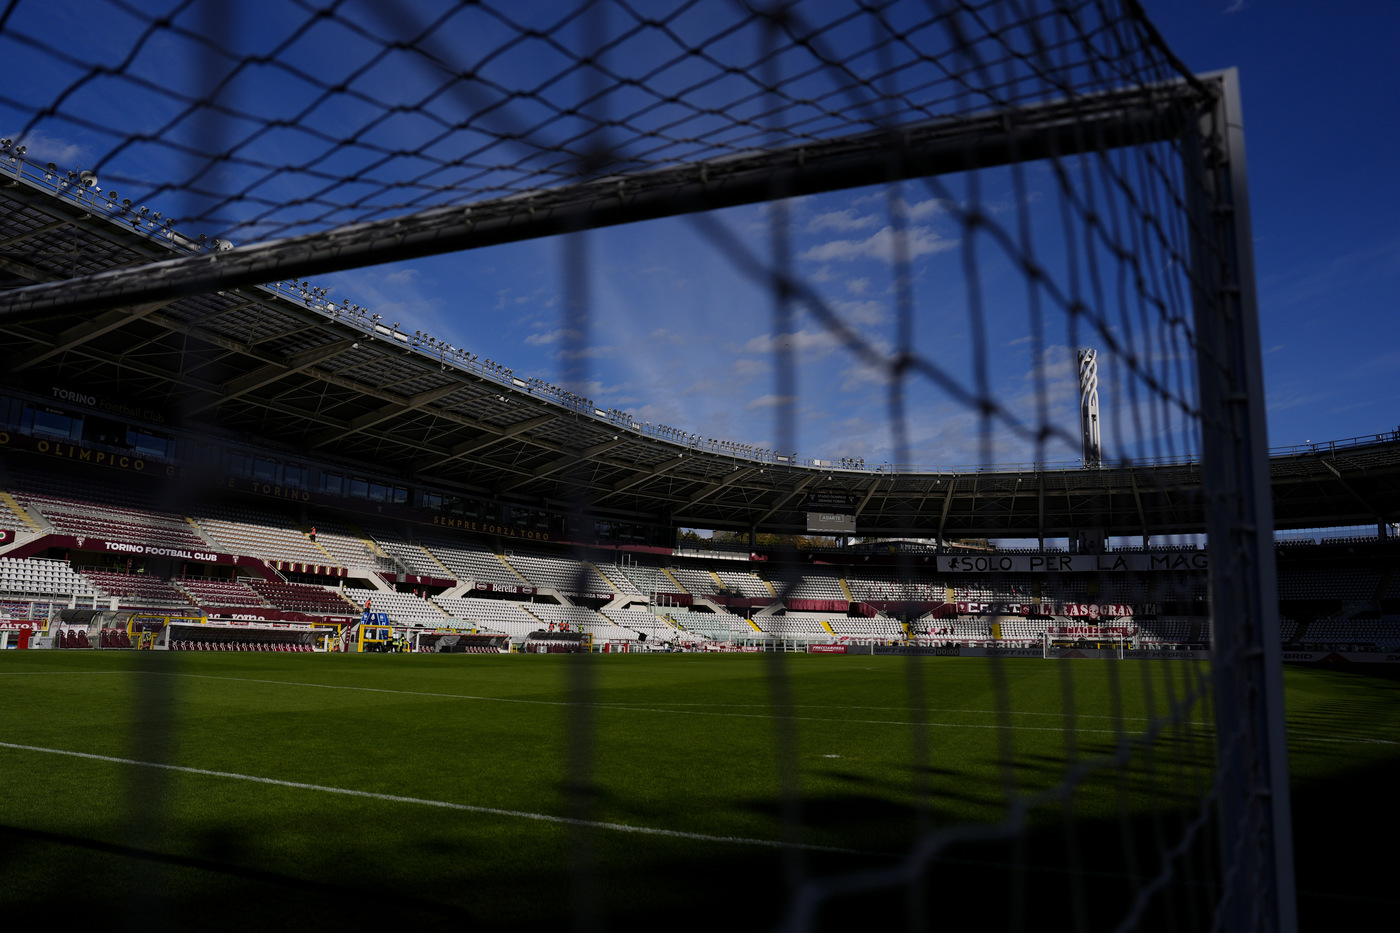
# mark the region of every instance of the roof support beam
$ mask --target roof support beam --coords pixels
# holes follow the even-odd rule
[[[947,520],[954,492],[958,484],[958,476],[953,474],[949,481],[942,508],[936,537],[938,549],[942,549]]]
[[[1142,544],[1145,549],[1148,545],[1150,537],[1148,525],[1135,472],[1130,472],[1130,480],[1140,524],[1142,536]]]
[[[149,315],[171,302],[167,300],[110,310],[89,321],[72,326],[58,335],[49,349],[11,365],[11,372],[18,372],[72,349],[81,344]]]
[[[1387,516],[1373,505],[1367,498],[1363,496],[1343,477],[1341,473],[1330,461],[1319,458],[1319,462],[1330,472],[1334,475],[1341,486],[1370,512],[1375,516],[1379,523],[1383,523],[1387,520]]]
[[[618,482],[613,486],[612,490],[594,501],[601,502],[615,495],[642,483],[656,476],[670,471],[685,462],[685,457],[683,453],[673,458],[664,461],[649,469],[636,474],[630,479]]]
[[[461,385],[454,382],[445,385],[426,390],[396,402],[391,402],[375,410],[350,419],[347,430],[351,432],[358,432],[427,405],[459,390]],[[344,436],[345,431],[326,431],[309,442],[309,448],[319,448]]]
[[[286,376],[301,372],[324,360],[350,349],[354,344],[353,340],[347,338],[316,347],[289,356],[284,363],[268,363],[258,369],[225,383],[221,397],[196,408],[191,413],[197,414],[279,380]]]
[[[709,484],[688,499],[681,508],[692,506],[713,494],[733,484],[741,481],[752,475],[756,468],[748,467],[733,471],[722,480]]]
[[[579,462],[591,459],[627,442],[619,439],[612,439],[582,450],[572,455],[565,456],[535,469],[528,474],[497,485],[494,490],[494,495],[499,495],[532,480],[555,473]]]
[[[817,475],[812,475],[805,479],[783,496],[769,509],[753,521],[752,525],[756,527],[765,521],[794,497],[801,493],[805,488],[817,479]]]
[[[547,414],[516,423],[505,428],[487,424],[480,425],[490,436],[478,437],[451,447],[446,456],[425,459],[415,464],[415,470],[420,471],[435,468],[459,458],[483,449],[554,420],[557,416],[553,414]]]

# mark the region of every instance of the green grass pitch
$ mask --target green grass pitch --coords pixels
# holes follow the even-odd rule
[[[151,929],[555,929],[592,917],[594,929],[769,929],[782,922],[797,878],[837,878],[894,865],[923,831],[994,826],[1008,818],[1007,800],[1033,799],[1056,786],[1075,763],[1104,761],[1205,676],[1193,663],[802,656],[372,656],[45,651],[0,655],[0,914],[52,923],[71,916]],[[1120,767],[1107,763],[1084,779],[1068,806],[1056,797],[1030,809],[1017,841],[958,838],[913,884],[836,898],[824,905],[824,929],[873,922],[898,927],[974,912],[983,927],[1111,928],[1198,812],[1197,797],[1209,783],[1213,738],[1200,708]],[[1287,676],[1301,916],[1336,921],[1395,911],[1389,861],[1362,857],[1367,848],[1394,846],[1398,821],[1385,801],[1400,769],[1400,682],[1371,672],[1292,668]],[[1146,916],[1149,928],[1191,929],[1213,897],[1215,827],[1206,823]],[[793,749],[785,776],[778,749]]]

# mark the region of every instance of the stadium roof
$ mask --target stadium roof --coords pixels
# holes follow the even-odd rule
[[[1060,537],[1095,528],[1119,536],[1199,533],[1203,526],[1198,468],[1191,462],[1158,462],[1096,470],[1028,464],[1009,469],[912,472],[746,450],[655,428],[544,384],[516,378],[510,370],[346,304],[335,305],[309,283],[283,282],[86,312],[9,315],[0,320],[0,345],[7,381],[19,385],[101,391],[165,412],[177,423],[245,436],[308,456],[350,460],[416,482],[532,507],[575,510],[601,518],[709,528],[803,532],[809,495],[818,492],[852,496],[861,535]],[[6,152],[0,172],[0,284],[8,289],[90,275],[221,248],[181,236],[147,209],[120,204],[72,173],[40,168]],[[1400,438],[1385,436],[1276,452],[1272,462],[1277,527],[1295,529],[1400,520]]]

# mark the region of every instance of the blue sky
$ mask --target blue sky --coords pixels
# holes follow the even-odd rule
[[[908,447],[898,451],[888,415],[888,384],[881,372],[863,365],[809,314],[799,312],[784,332],[798,358],[795,392],[784,390],[775,370],[774,346],[781,338],[768,292],[748,279],[688,220],[669,220],[594,232],[587,236],[591,291],[588,334],[571,334],[564,317],[563,247],[558,241],[531,242],[342,273],[317,280],[337,295],[513,368],[516,373],[578,388],[602,408],[621,407],[639,420],[769,449],[789,444],[800,456],[939,465],[1074,459],[1077,447],[1057,437],[1038,444],[1000,428],[983,438],[976,415],[923,378],[912,378],[907,388]],[[1175,53],[1195,72],[1237,66],[1243,89],[1271,442],[1278,445],[1388,431],[1400,423],[1400,186],[1392,155],[1400,141],[1400,60],[1391,47],[1400,33],[1400,3],[1384,0],[1331,4],[1253,0],[1148,0],[1146,9]],[[914,350],[963,386],[977,387],[977,358],[988,361],[987,386],[1021,420],[1075,431],[1073,346],[1097,342],[1049,308],[1042,337],[1031,341],[1028,294],[1004,256],[983,243],[977,251],[984,312],[971,317],[957,209],[973,198],[965,179],[952,178],[941,186],[907,182],[892,201],[883,190],[861,190],[799,200],[790,205],[793,267],[876,353],[889,354],[897,344],[897,267],[891,260],[892,210],[907,228]],[[1064,255],[1056,241],[1053,180],[1045,166],[1034,166],[1018,189],[1009,173],[988,173],[978,198],[993,219],[1015,231],[1022,205],[1030,205],[1030,240],[1048,266]],[[1130,394],[1120,372],[1104,367],[1105,403],[1119,419],[1108,432],[1111,452],[1133,455],[1182,453],[1190,446],[1162,407]],[[27,137],[31,153],[73,167],[108,155],[112,139],[72,123],[41,122]],[[87,4],[45,4],[53,33],[121,52],[110,22],[89,21]],[[757,255],[767,255],[768,215],[762,207],[724,211],[719,222]],[[40,62],[6,96],[39,107],[63,81],[63,67]],[[242,19],[232,44],[255,48],[259,34],[302,15],[288,4],[257,4],[269,17]],[[141,113],[123,114],[123,98],[112,97],[104,112],[148,127],[179,113],[178,100],[158,98]],[[108,164],[137,184],[162,155],[135,146]],[[270,75],[247,107],[294,106],[298,94],[280,91],[286,75]],[[1180,345],[1168,340],[1155,345],[1154,372],[1180,377]],[[303,193],[282,181],[265,189],[269,197],[295,198]],[[151,201],[183,211],[185,196],[167,190]],[[789,437],[776,420],[790,399],[796,425]],[[404,122],[384,124],[384,138],[415,131]],[[356,61],[356,37],[346,34],[344,60]],[[329,49],[306,49],[308,70]],[[1122,339],[1132,322],[1114,320],[1112,330]],[[22,118],[11,108],[0,108],[11,125]],[[442,6],[424,1],[424,18]],[[209,80],[196,69],[182,80]],[[217,171],[200,184],[221,184]]]

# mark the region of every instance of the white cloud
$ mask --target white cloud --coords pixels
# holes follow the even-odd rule
[[[389,272],[382,277],[383,284],[388,285],[400,286],[416,284],[420,274],[419,270],[414,268],[401,268]]]
[[[566,328],[561,328],[552,331],[527,335],[524,339],[525,344],[532,346],[542,346],[564,341],[580,339],[581,335],[577,330]]]
[[[767,394],[751,400],[745,407],[750,411],[792,404],[797,401],[797,397],[772,394]]]
[[[41,163],[52,161],[61,169],[74,169],[82,162],[86,160],[88,150],[82,145],[51,136],[41,130],[33,129],[21,138],[14,138],[15,146],[24,145],[27,149],[25,157],[30,161]],[[4,133],[5,137],[14,137],[12,133]]]
[[[811,248],[800,254],[799,258],[805,261],[825,262],[844,261],[866,258],[887,262],[894,262],[895,231],[887,225],[864,239],[834,240]],[[958,241],[945,238],[928,227],[915,226],[905,229],[905,247],[909,258],[914,259],[950,250],[958,246]]]
[[[889,308],[883,303],[876,300],[846,301],[836,302],[833,306],[847,322],[855,324],[868,326],[882,323],[889,319]]]
[[[872,214],[861,214],[852,209],[830,211],[816,215],[807,222],[806,229],[810,232],[818,232],[826,230],[835,230],[841,232],[869,229],[875,227],[879,222],[879,218]]]
[[[731,366],[731,371],[736,377],[749,378],[766,374],[771,370],[771,366],[765,361],[746,358],[735,359]]]
[[[778,335],[766,334],[752,338],[744,345],[743,353],[771,353],[778,349],[785,349],[810,359],[827,354],[839,346],[839,341],[835,336],[824,330],[812,330],[804,329],[794,333]]]

